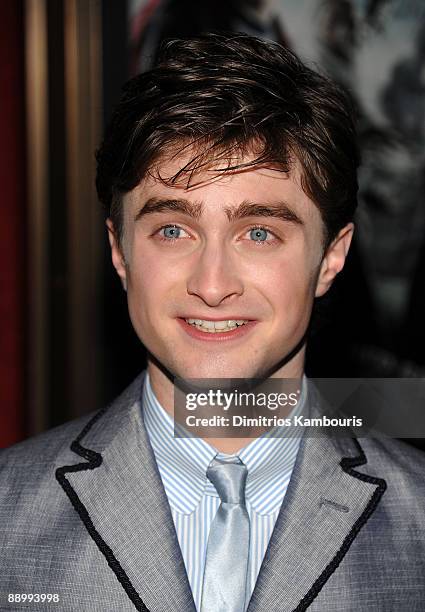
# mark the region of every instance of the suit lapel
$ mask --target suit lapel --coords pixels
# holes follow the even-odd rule
[[[173,609],[194,612],[195,608],[169,506],[141,416],[140,396],[143,379],[139,377],[121,398],[114,403],[108,410],[98,414],[86,427],[72,445],[72,450],[87,461],[71,466],[63,466],[57,470],[57,478],[77,511],[90,535],[104,556],[119,582],[137,609],[143,611],[168,612]]]
[[[58,468],[57,478],[80,517],[123,589],[123,595],[130,598],[136,609],[143,611],[168,612],[172,610],[196,612],[169,506],[141,416],[140,400],[143,377],[139,378],[108,410],[98,413],[87,425],[71,446],[79,462]],[[337,439],[320,435],[302,440],[294,470],[247,612],[280,612],[284,610],[303,611],[310,605],[342,560],[356,536],[376,507],[386,487],[385,481],[361,473],[356,469],[367,461],[359,444],[351,439]]]
[[[385,481],[358,472],[355,468],[367,462],[359,443],[349,438],[341,439],[326,437],[320,432],[317,436],[302,440],[292,478],[273,532],[247,612],[280,612],[284,610],[299,612],[308,608],[342,560],[356,536],[376,507],[386,487]]]

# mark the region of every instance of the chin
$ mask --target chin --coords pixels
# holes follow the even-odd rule
[[[185,379],[204,379],[212,378],[220,379],[239,378],[243,379],[250,378],[261,377],[261,368],[248,367],[244,364],[239,365],[224,363],[203,363],[198,361],[197,363],[189,364],[180,364],[171,369],[175,376]]]
[[[239,370],[219,369],[208,367],[203,368],[195,367],[186,369],[178,368],[176,375],[185,379],[217,379],[240,378],[244,378],[249,375],[244,372]]]

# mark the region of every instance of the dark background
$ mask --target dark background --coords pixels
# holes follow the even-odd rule
[[[11,0],[0,3],[1,121],[0,162],[2,193],[0,300],[0,446],[5,446],[104,405],[119,393],[145,365],[145,353],[130,325],[124,294],[110,264],[103,215],[94,192],[94,152],[124,82],[130,75],[151,67],[162,39],[212,30],[243,31],[279,41],[330,74],[351,91],[359,111],[359,138],[364,161],[360,174],[360,199],[356,236],[344,270],[329,294],[318,302],[311,327],[307,361],[307,374],[318,377],[425,377],[425,323],[425,221],[424,189],[425,177],[425,86],[423,79],[425,56],[424,8],[421,2],[318,0],[243,1],[135,0],[128,2],[111,0]]]

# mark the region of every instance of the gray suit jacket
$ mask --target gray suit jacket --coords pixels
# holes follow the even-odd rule
[[[109,408],[60,427],[0,452],[0,610],[112,611],[194,612],[195,608],[167,500],[143,422],[140,401],[142,374]],[[325,612],[394,611],[425,611],[425,498],[424,463],[423,454],[399,442],[356,441],[323,437],[302,440],[296,464],[247,612],[279,612],[308,610]],[[7,604],[7,593],[58,593],[59,604]]]

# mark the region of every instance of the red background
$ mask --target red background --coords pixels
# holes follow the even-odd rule
[[[25,319],[24,311],[25,279],[24,269],[25,261],[25,127],[23,123],[25,101],[23,9],[20,1],[0,3],[0,89],[1,93],[0,122],[0,176],[1,198],[0,240],[0,448],[22,439],[24,435],[24,353]]]

